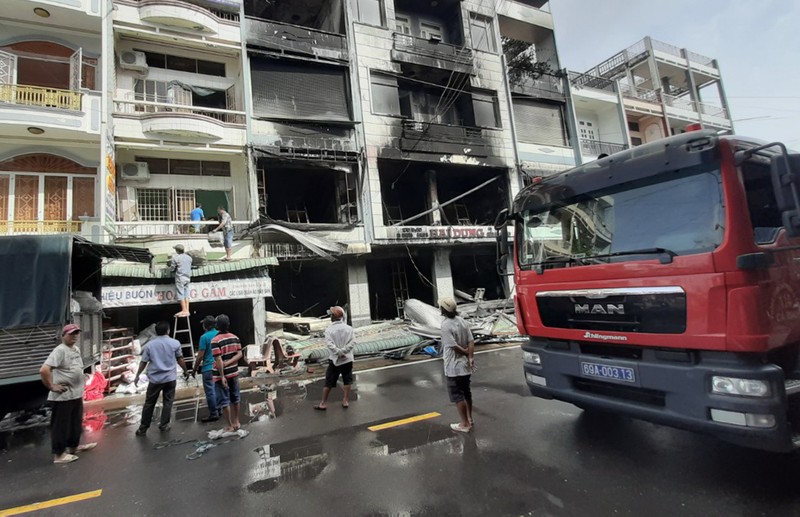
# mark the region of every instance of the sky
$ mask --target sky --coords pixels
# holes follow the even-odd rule
[[[796,150],[800,148],[800,0],[672,0],[668,2],[651,0],[550,0],[550,8],[554,18],[557,48],[562,66],[582,73],[647,36],[718,60],[733,119],[735,133],[764,140],[781,141]]]

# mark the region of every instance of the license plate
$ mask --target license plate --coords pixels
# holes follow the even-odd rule
[[[581,374],[584,376],[620,382],[632,383],[636,382],[635,370],[633,368],[588,362],[581,362]]]

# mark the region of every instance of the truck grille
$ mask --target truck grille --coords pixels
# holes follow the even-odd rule
[[[686,294],[680,287],[653,287],[649,288],[592,289],[562,291],[543,291],[536,294],[537,305],[543,324],[548,327],[615,332],[629,332],[671,334],[683,333],[686,329]]]
[[[573,378],[573,385],[576,390],[611,398],[625,400],[636,403],[657,407],[665,407],[665,392],[661,391],[635,387],[614,384],[579,378]]]

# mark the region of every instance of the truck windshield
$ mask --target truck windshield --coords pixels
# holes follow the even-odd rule
[[[723,240],[724,209],[719,169],[708,171],[654,176],[644,181],[628,183],[581,195],[538,212],[526,211],[521,214],[516,233],[519,265],[523,269],[585,266],[593,264],[657,258],[653,253],[665,253],[671,256],[693,254],[713,251]]]

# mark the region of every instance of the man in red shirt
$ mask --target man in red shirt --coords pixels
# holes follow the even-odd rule
[[[222,314],[216,318],[216,327],[219,332],[211,341],[211,348],[215,361],[212,373],[215,384],[217,408],[222,410],[227,423],[226,432],[234,432],[240,428],[239,411],[240,393],[238,379],[238,363],[242,356],[242,349],[239,337],[229,332],[230,320],[227,315]]]

